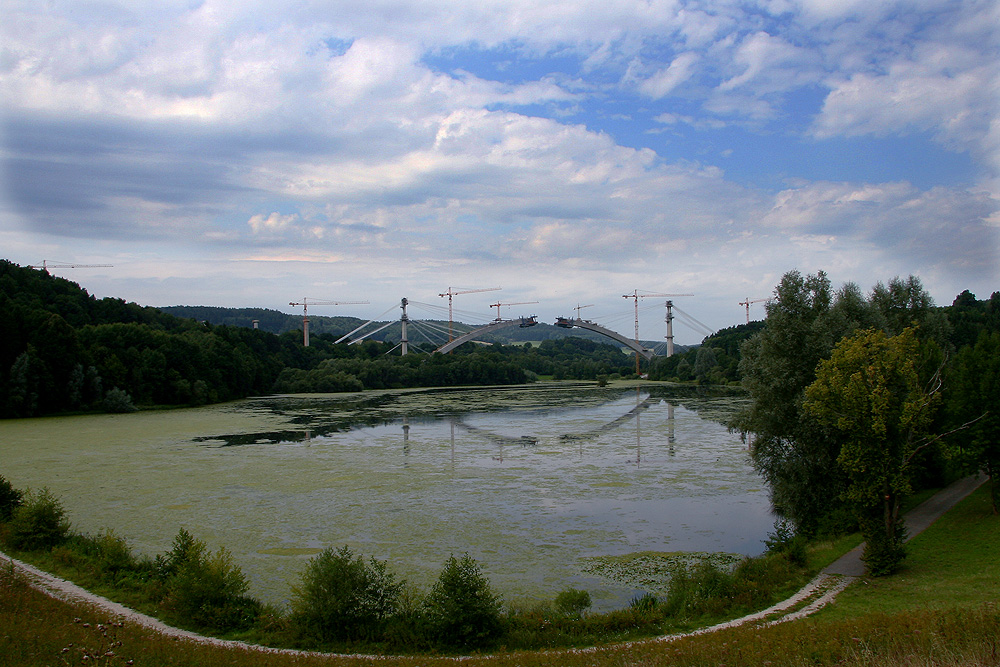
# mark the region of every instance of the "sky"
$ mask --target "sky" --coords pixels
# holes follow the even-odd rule
[[[469,316],[506,317],[534,314],[544,323],[577,313],[627,334],[633,332],[636,301],[642,338],[663,339],[666,293],[698,326],[674,325],[677,343],[697,343],[709,331],[745,322],[747,299],[755,320],[785,271],[826,272],[836,288],[849,280],[865,290],[898,276],[916,275],[939,305],[968,288],[982,300],[1000,288],[1000,7],[996,0],[551,0],[373,0],[362,2],[302,0],[0,0],[0,257],[22,264],[112,264],[51,270],[93,293],[154,306],[191,305],[274,308],[295,313],[303,299],[369,303],[312,307],[310,314],[380,318],[401,300],[441,307],[452,290],[456,309]]]

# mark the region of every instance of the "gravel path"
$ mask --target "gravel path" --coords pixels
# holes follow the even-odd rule
[[[18,571],[24,574],[32,586],[43,593],[68,602],[80,602],[97,608],[123,621],[141,626],[168,636],[211,645],[243,650],[252,650],[278,654],[303,655],[321,655],[332,657],[376,659],[389,656],[333,654],[272,648],[235,641],[209,637],[169,626],[154,618],[92,593],[74,584],[0,552],[0,559],[9,563]],[[684,637],[703,634],[751,623],[770,625],[803,618],[832,602],[839,593],[864,573],[864,566],[860,558],[863,548],[862,544],[827,567],[807,585],[791,597],[765,610],[736,619],[691,632],[629,642],[625,645],[649,642],[665,642]],[[908,513],[905,518],[909,540],[921,532],[958,502],[970,494],[987,480],[982,476],[971,476],[953,483]],[[591,652],[597,648],[568,650],[572,652]]]

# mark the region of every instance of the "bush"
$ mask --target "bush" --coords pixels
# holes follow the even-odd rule
[[[0,522],[8,522],[12,517],[14,510],[21,505],[23,497],[23,492],[14,488],[3,476],[0,476]]]
[[[501,633],[501,598],[494,593],[475,560],[466,553],[460,560],[450,555],[443,570],[424,603],[424,618],[431,637],[443,645],[459,647],[475,647],[482,646],[496,639]]]
[[[866,540],[861,560],[865,563],[868,574],[876,577],[889,575],[895,572],[905,558],[906,552],[904,544],[905,536],[905,525],[901,519],[897,520],[891,537],[887,536],[882,518],[877,517],[867,517],[861,521],[862,533]]]
[[[356,557],[348,546],[336,550],[328,548],[311,560],[302,576],[301,586],[295,588],[292,603],[295,624],[307,635],[323,641],[342,640],[374,639],[381,633],[386,619],[396,611],[403,586],[386,569],[386,563],[373,559],[367,565],[360,556]]]
[[[155,564],[158,576],[162,579],[167,579],[176,574],[184,564],[193,560],[202,560],[206,548],[204,543],[195,539],[189,532],[182,527],[175,536],[171,550],[163,555],[158,555],[155,559]]]
[[[15,508],[8,526],[7,539],[15,549],[32,550],[48,549],[61,543],[67,538],[70,526],[61,503],[48,489],[44,488],[37,493],[29,492],[24,498],[21,504]]]
[[[795,534],[790,523],[786,520],[780,518],[775,524],[775,533],[769,533],[765,543],[768,554],[781,554],[796,566],[805,566],[807,559],[807,540],[803,536]]]
[[[707,560],[693,568],[677,571],[671,580],[669,591],[663,604],[665,612],[671,616],[685,618],[712,617],[730,615],[763,607],[774,602],[787,584],[797,576],[798,569],[783,555],[768,554],[755,558],[745,558],[731,570],[720,568]]]
[[[591,607],[591,598],[589,592],[570,588],[557,594],[554,603],[556,609],[562,614],[569,617],[578,618]]]
[[[156,561],[159,576],[166,577],[167,593],[162,605],[173,616],[191,626],[219,631],[225,631],[248,628],[255,622],[262,609],[260,602],[246,595],[248,583],[240,568],[234,564],[231,554],[223,547],[213,554],[209,554],[204,543],[195,539],[182,528],[175,540],[172,551]]]
[[[127,392],[117,387],[115,387],[107,392],[102,403],[103,409],[109,413],[129,413],[138,410],[133,403],[132,398]]]

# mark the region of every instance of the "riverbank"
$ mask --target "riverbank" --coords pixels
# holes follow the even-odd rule
[[[761,652],[760,638],[772,637],[772,657],[794,649],[799,652],[773,664],[792,664],[804,660],[804,650],[819,664],[835,664],[837,656],[860,656],[858,642],[863,642],[869,664],[897,664],[877,661],[879,651],[898,652],[908,639],[896,629],[907,627],[918,651],[940,651],[940,644],[925,643],[936,636],[948,637],[948,651],[957,657],[978,655],[992,644],[999,615],[994,591],[1000,590],[994,552],[989,548],[1000,540],[1000,521],[989,512],[986,492],[980,489],[914,541],[910,560],[899,575],[853,587],[840,599],[848,599],[854,612],[850,617],[836,612],[838,605],[805,622],[761,628],[758,622],[800,618],[824,606],[830,598],[815,581],[809,594],[801,594],[781,608],[683,636],[675,636],[586,650],[509,654],[461,659],[465,662],[499,664],[631,664],[642,655],[641,664],[662,664],[669,656],[671,664],[703,664],[701,658],[739,649],[742,664],[765,664],[750,659]],[[198,639],[189,633],[165,631],[126,614],[123,626],[116,625],[120,612],[84,595],[65,602],[43,597],[14,571],[20,569],[13,565],[3,568],[4,597],[16,606],[0,613],[4,628],[0,648],[10,666],[54,664],[41,659],[47,652],[67,648],[74,654],[101,637],[102,647],[121,641],[115,656],[126,656],[126,640],[141,649],[144,664],[192,664],[207,665],[304,664],[435,664],[445,658],[387,658],[371,656],[282,655],[273,651],[259,652],[239,643]],[[948,589],[948,580],[956,583],[949,589],[961,592],[963,604],[958,608],[939,592]],[[817,636],[817,627],[822,627],[823,640],[812,649],[803,647],[804,638]],[[943,577],[935,565],[944,557],[957,564]],[[927,612],[926,595],[931,588],[941,609]],[[896,600],[888,617],[883,592]],[[163,656],[164,662],[148,661],[149,650]],[[927,502],[914,512],[926,516]],[[910,605],[900,601],[909,590]],[[51,633],[38,633],[39,626],[52,629]],[[53,584],[57,589],[72,588],[64,584]],[[954,664],[992,664],[974,661]],[[970,528],[978,539],[969,540]],[[105,635],[94,629],[101,624]]]

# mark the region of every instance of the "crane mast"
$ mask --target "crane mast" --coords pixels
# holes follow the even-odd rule
[[[680,294],[654,293],[640,293],[637,289],[631,294],[624,294],[622,298],[633,299],[635,316],[634,322],[635,326],[635,342],[639,346],[639,331],[638,304],[640,298],[659,297],[694,296],[690,293]],[[673,302],[668,302],[668,357],[672,351],[672,331],[670,331],[670,323],[669,309]],[[636,366],[636,374],[639,375],[640,371],[639,353],[637,351],[635,356]]]
[[[449,318],[449,342],[454,341],[453,332],[453,296],[463,294],[476,293],[492,291],[497,291],[503,288],[497,287],[474,289],[460,289],[456,291],[453,287],[449,287],[445,293],[439,293],[440,297],[448,296]]]
[[[746,308],[746,316],[747,324],[751,323],[750,322],[750,305],[754,303],[763,302],[770,300],[766,298],[753,299],[752,301],[748,296],[745,301],[741,301],[738,305],[745,306]]]

